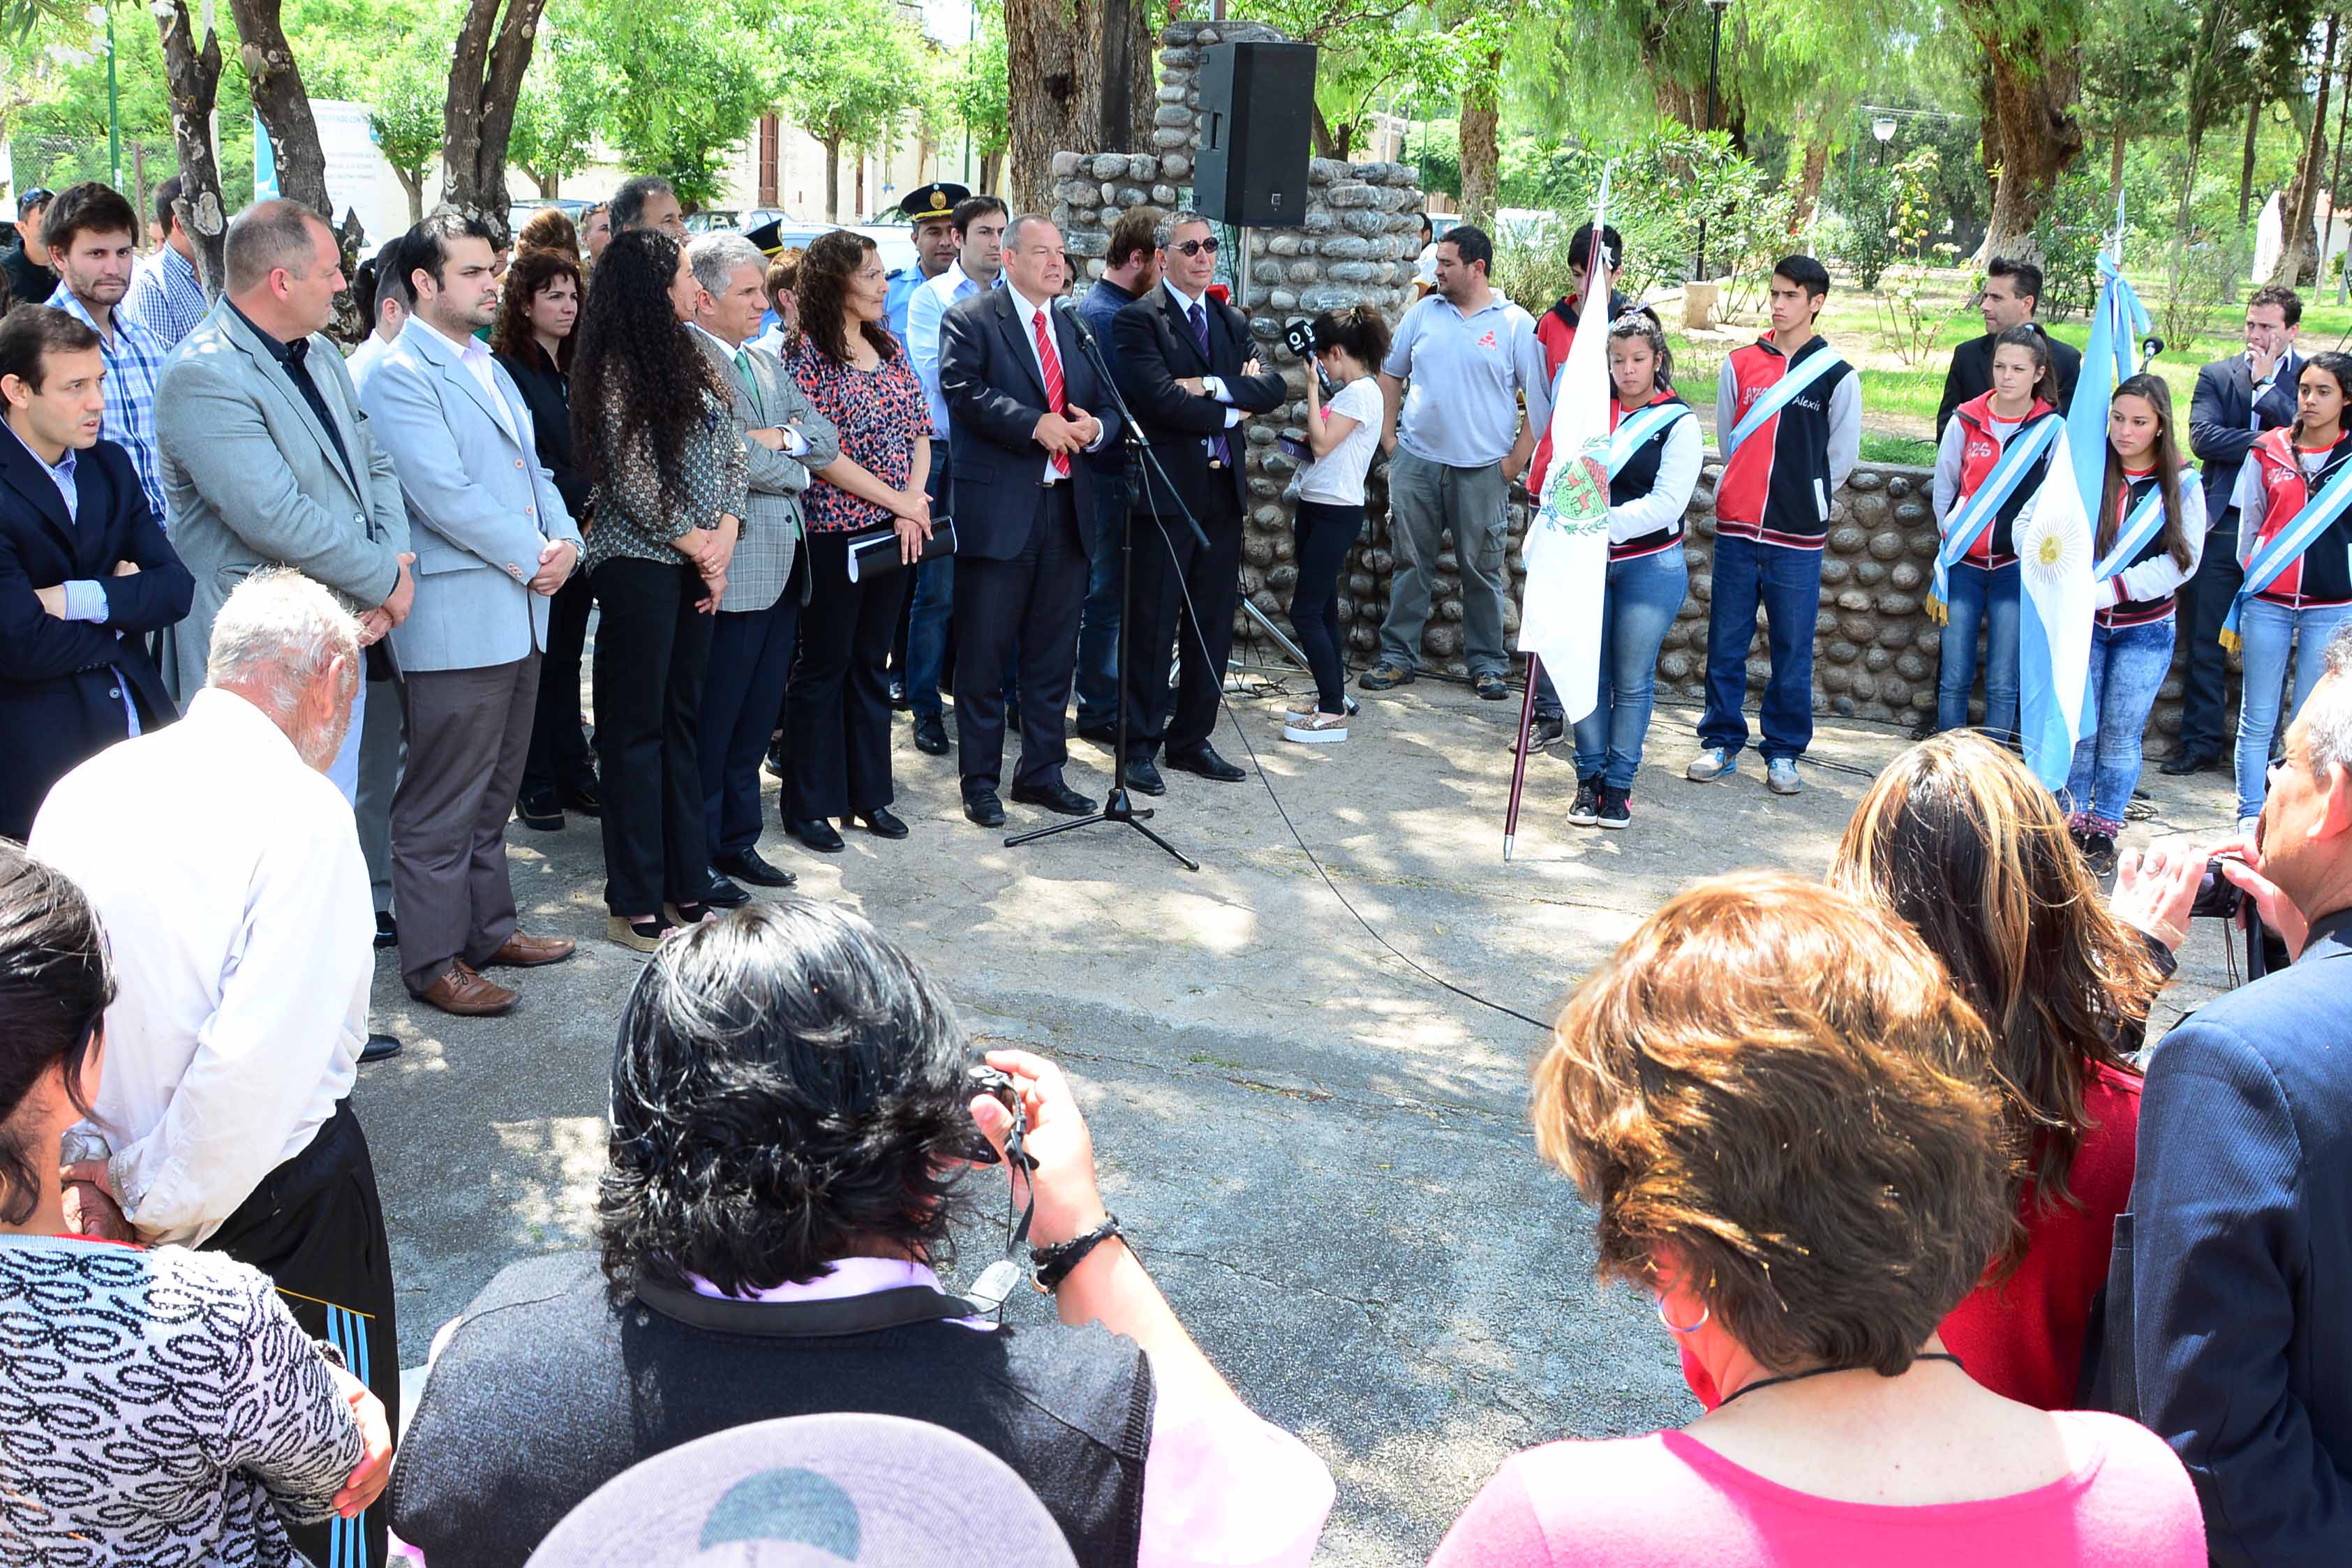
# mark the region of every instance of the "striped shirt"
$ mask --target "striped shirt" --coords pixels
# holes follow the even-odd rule
[[[139,267],[119,310],[144,329],[167,351],[195,329],[210,307],[193,264],[168,244]]]
[[[158,526],[167,526],[154,416],[155,395],[166,350],[162,343],[119,308],[112,315],[112,334],[99,330],[104,369],[102,436],[121,445],[131,457]],[[67,285],[61,284],[47,302],[49,307],[68,312],[98,331],[98,324]]]

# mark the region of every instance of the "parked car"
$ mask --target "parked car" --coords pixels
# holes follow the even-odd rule
[[[781,208],[754,207],[747,209],[706,209],[688,215],[685,220],[686,231],[692,235],[712,233],[729,233],[746,234],[772,221],[792,222],[791,215]]]
[[[518,233],[531,216],[544,208],[554,207],[563,212],[576,226],[594,204],[585,200],[568,198],[551,198],[533,202],[510,204],[509,216],[509,234]]]

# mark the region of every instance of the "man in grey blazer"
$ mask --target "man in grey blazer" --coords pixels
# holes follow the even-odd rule
[[[479,220],[446,212],[426,219],[405,236],[402,258],[415,301],[411,319],[370,371],[362,401],[398,472],[417,558],[415,606],[393,638],[407,691],[409,757],[392,805],[391,833],[401,971],[412,996],[456,1016],[490,1016],[511,1009],[518,993],[482,977],[483,967],[532,967],[570,957],[574,943],[520,932],[503,839],[528,751],[551,597],[578,564],[580,536],[551,475],[540,465],[530,411],[516,386],[473,332],[494,319],[499,294],[491,235]]]
[[[765,258],[749,239],[729,234],[704,235],[688,246],[688,258],[699,287],[693,334],[732,391],[733,413],[749,460],[749,489],[742,527],[716,618],[700,713],[700,759],[713,879],[707,903],[729,906],[749,901],[740,883],[790,887],[796,878],[761,857],[756,847],[763,821],[758,774],[790,674],[807,573],[800,561],[801,501],[813,470],[833,463],[839,454],[837,433],[772,355],[747,346],[764,311]]]
[[[407,615],[414,595],[408,524],[391,461],[376,444],[337,349],[322,334],[343,283],[336,238],[322,220],[298,202],[276,200],[255,204],[226,232],[226,294],[167,359],[156,399],[157,434],[172,541],[195,580],[191,612],[175,629],[169,677],[183,698],[204,687],[212,624],[222,602],[239,581],[265,566],[289,565],[329,587],[360,620],[363,640],[375,643]],[[365,691],[362,685],[344,744],[328,774],[350,800],[355,794]]]

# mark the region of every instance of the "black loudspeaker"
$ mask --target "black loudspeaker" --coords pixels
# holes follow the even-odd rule
[[[1194,205],[1202,213],[1226,225],[1246,226],[1297,226],[1306,214],[1317,53],[1314,45],[1244,41],[1202,48],[1199,81],[1202,135],[1194,169]]]

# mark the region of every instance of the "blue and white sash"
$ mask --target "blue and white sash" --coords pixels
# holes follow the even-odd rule
[[[1735,425],[1725,446],[1727,458],[1737,451],[1756,430],[1780,412],[1790,402],[1825,375],[1843,366],[1844,362],[1825,346],[1800,367],[1791,368],[1779,382],[1764,392]]]
[[[2011,437],[1990,473],[1961,505],[1937,553],[1930,596],[1935,605],[1948,604],[1948,568],[1965,558],[1971,549],[1996,523],[2001,508],[2054,439],[2064,422],[2063,416],[2052,412]]]
[[[2230,609],[2220,638],[2224,647],[2235,651],[2241,644],[2239,627],[2243,605],[2266,589],[2352,506],[2352,461],[2345,461],[2322,489],[2290,523],[2266,543],[2257,548],[2247,564],[2243,582]]]
[[[2108,581],[2131,564],[2139,552],[2164,527],[2163,486],[2158,482],[2127,517],[2108,553],[2095,565],[2095,581]],[[2195,482],[2195,471],[2183,469],[2182,483]]]
[[[1640,448],[1660,432],[1680,418],[1693,415],[1695,411],[1685,402],[1669,402],[1649,405],[1621,422],[1612,435],[1607,467],[1609,476],[1613,480]]]

